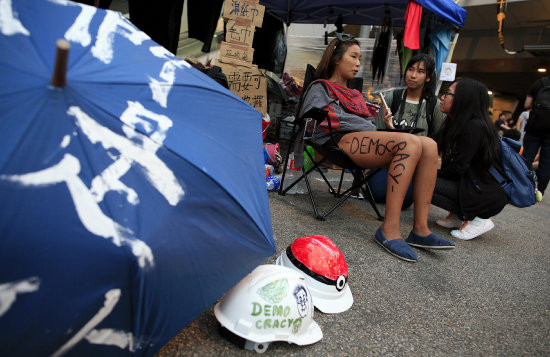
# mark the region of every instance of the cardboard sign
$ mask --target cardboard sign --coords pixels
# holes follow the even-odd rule
[[[232,63],[238,65],[247,66],[251,66],[252,64],[254,50],[251,46],[235,44],[234,43],[222,42],[220,48],[220,58],[222,62],[228,63]]]
[[[234,93],[264,115],[267,111],[267,81],[263,74],[259,71],[257,67],[253,65],[249,65],[248,67],[235,65],[222,62],[218,59],[216,65],[220,67],[227,78],[230,91]]]
[[[224,8],[223,17],[232,20],[234,20],[240,23],[246,23],[258,27],[262,26],[265,9],[264,6],[257,3],[259,1],[235,0],[225,1]]]
[[[226,28],[226,37],[224,41],[232,43],[239,43],[247,45],[252,48],[252,46],[255,30],[255,25],[246,24],[239,23],[233,20],[228,20]]]

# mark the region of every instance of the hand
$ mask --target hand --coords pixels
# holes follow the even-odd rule
[[[383,105],[384,111],[384,115],[383,120],[386,126],[386,128],[391,129],[395,129],[394,125],[393,124],[393,116],[391,110],[392,109],[387,108],[384,106]]]

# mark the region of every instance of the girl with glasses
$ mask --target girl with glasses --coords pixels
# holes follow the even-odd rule
[[[432,204],[449,211],[447,218],[436,221],[441,227],[452,228],[451,235],[456,238],[467,240],[480,236],[495,227],[490,218],[500,212],[504,207],[508,200],[505,192],[489,173],[490,166],[500,166],[500,143],[498,133],[488,115],[489,99],[487,88],[478,81],[467,78],[461,78],[452,83],[446,93],[441,96],[441,111],[447,115],[447,119],[436,138],[442,158],[442,165],[438,173]]]

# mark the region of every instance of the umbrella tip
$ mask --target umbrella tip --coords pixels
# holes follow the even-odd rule
[[[71,46],[70,44],[67,40],[63,39],[60,39],[56,41],[56,45],[58,49],[67,50],[67,51],[69,50]]]
[[[68,59],[68,53],[71,47],[69,42],[64,39],[59,39],[56,43],[57,48],[55,64],[54,71],[53,75],[51,79],[51,84],[56,87],[62,87],[66,86],[66,74]]]

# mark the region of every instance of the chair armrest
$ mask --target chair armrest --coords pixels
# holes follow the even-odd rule
[[[330,139],[335,147],[339,147],[333,137],[333,133],[330,119],[328,115],[328,111],[318,108],[314,107],[309,110],[300,117],[300,120],[302,120],[304,127],[304,139],[311,136],[313,133],[313,127],[309,128],[307,126],[309,122],[305,120],[310,118],[315,121],[315,125],[320,123],[326,119],[327,120],[330,137]]]
[[[301,118],[310,118],[314,119],[318,124],[328,117],[328,112],[325,110],[319,108],[313,107],[315,108],[312,108],[302,115],[301,114]]]
[[[306,140],[310,139],[312,137],[315,127],[325,119],[328,118],[328,112],[319,108],[314,107],[306,112],[301,117],[300,115],[299,121],[303,135],[303,139]]]

